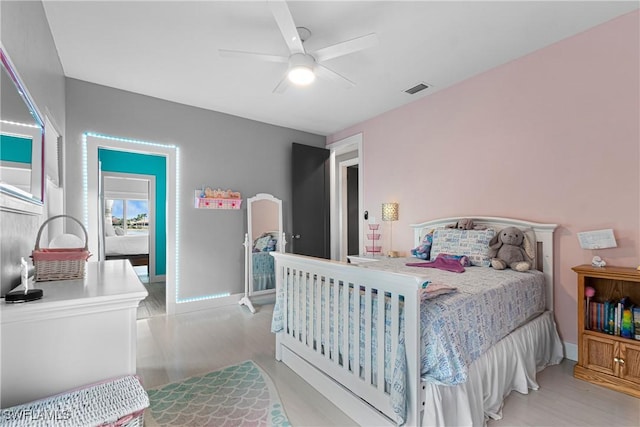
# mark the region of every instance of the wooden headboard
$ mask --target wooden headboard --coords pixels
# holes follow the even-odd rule
[[[554,280],[553,234],[558,224],[545,224],[516,219],[496,217],[492,217],[474,216],[470,215],[436,219],[416,224],[411,224],[410,227],[414,229],[414,247],[417,247],[421,242],[423,237],[431,230],[437,228],[443,228],[450,224],[455,224],[460,218],[472,218],[475,224],[494,229],[498,231],[506,227],[513,226],[523,229],[532,229],[535,233],[537,244],[536,269],[542,271],[545,276],[547,285],[546,294],[547,309],[553,310]]]

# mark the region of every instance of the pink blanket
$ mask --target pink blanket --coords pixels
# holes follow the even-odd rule
[[[449,257],[444,254],[439,254],[435,260],[431,261],[411,263],[407,263],[406,266],[419,267],[435,268],[439,269],[454,272],[461,273],[465,271],[464,265],[468,259],[467,257],[462,257],[458,260],[457,257]]]

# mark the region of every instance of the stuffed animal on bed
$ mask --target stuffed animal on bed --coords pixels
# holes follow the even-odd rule
[[[503,229],[490,240],[489,247],[489,255],[491,259],[491,266],[498,271],[508,267],[514,270],[523,272],[531,269],[533,260],[535,256],[535,249],[534,244],[518,227],[508,227]]]
[[[267,252],[274,251],[276,250],[277,240],[273,238],[271,238],[267,243],[267,244],[263,250],[263,251]]]
[[[433,235],[433,231],[431,231],[425,235],[423,239],[421,244],[417,247],[411,250],[411,255],[417,258],[425,260],[430,260],[430,254],[432,245]]]
[[[486,228],[485,226],[480,225],[476,225],[472,219],[468,218],[462,218],[455,223],[453,224],[448,224],[445,228],[450,228],[464,230],[482,230]]]

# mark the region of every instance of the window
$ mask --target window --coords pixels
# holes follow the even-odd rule
[[[114,228],[121,228],[125,235],[138,234],[148,234],[149,230],[149,213],[148,200],[119,199],[113,201],[111,210],[112,222]]]

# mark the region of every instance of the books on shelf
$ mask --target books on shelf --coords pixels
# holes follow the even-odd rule
[[[588,298],[585,301],[585,328],[596,331],[625,338],[640,340],[640,306],[634,306],[627,297],[615,301],[609,300],[604,302],[594,301]]]

